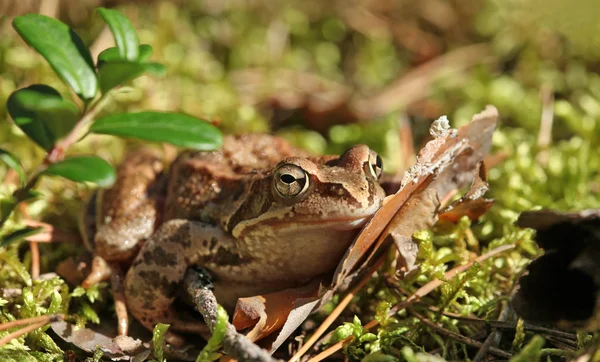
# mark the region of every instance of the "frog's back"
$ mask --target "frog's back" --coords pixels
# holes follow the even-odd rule
[[[252,179],[261,177],[270,171],[282,159],[295,156],[304,157],[308,153],[294,147],[282,138],[265,134],[246,134],[248,135],[224,136],[223,146],[220,150],[211,152],[195,151],[185,151],[173,162],[170,172],[164,221],[172,219],[182,219],[197,220],[212,224],[218,224],[220,216],[227,213],[246,194]]]

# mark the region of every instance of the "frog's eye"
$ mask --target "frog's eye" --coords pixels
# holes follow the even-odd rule
[[[368,165],[369,171],[374,178],[378,179],[381,177],[383,169],[383,163],[381,158],[375,151],[371,150],[370,152]]]
[[[309,179],[307,174],[301,167],[291,164],[286,164],[279,167],[274,174],[274,187],[277,193],[282,196],[288,198],[297,196],[307,190],[309,183]]]

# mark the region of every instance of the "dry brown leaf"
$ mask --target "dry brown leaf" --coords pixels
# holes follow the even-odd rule
[[[234,323],[239,328],[247,328],[253,326],[250,336],[254,339],[262,338],[274,332],[282,326],[270,348],[273,352],[299,326],[312,311],[329,298],[336,290],[350,279],[358,275],[373,257],[387,236],[391,235],[399,247],[403,259],[399,261],[408,270],[414,268],[417,248],[411,237],[414,232],[430,226],[435,222],[440,197],[471,182],[478,165],[486,155],[491,145],[491,137],[497,123],[498,111],[492,106],[488,106],[484,111],[474,116],[472,122],[462,127],[458,131],[441,127],[439,123],[434,123],[433,131],[435,138],[420,151],[416,163],[405,176],[400,189],[396,194],[387,197],[381,209],[377,211],[352,244],[338,266],[328,287],[320,288],[321,281],[312,287],[310,297],[300,291],[300,298],[293,300],[293,293],[299,293],[293,290],[240,300],[236,309],[236,314],[240,313]]]
[[[50,328],[64,341],[72,344],[84,351],[88,353],[93,354],[98,348],[103,351],[104,355],[114,361],[129,360],[134,356],[149,350],[148,344],[143,345],[140,340],[125,336],[121,336],[113,339],[108,335],[115,335],[114,331],[110,331],[105,333],[87,328],[81,328],[77,329],[74,325],[62,321],[53,323]]]
[[[430,202],[426,205],[414,202],[401,213],[398,212],[410,198],[417,195],[427,188],[434,191],[439,199],[451,192],[468,184],[472,179],[477,166],[483,159],[491,146],[491,138],[497,123],[498,113],[495,107],[489,106],[482,112],[475,115],[470,123],[457,130],[446,130],[447,134],[437,134],[435,138],[424,146],[417,156],[417,161],[405,175],[401,188],[396,194],[387,197],[382,208],[378,210],[351,246],[336,271],[333,284],[334,288],[353,272],[368,250],[372,250],[367,260],[363,264],[368,263],[377,249],[392,232],[396,232],[396,239],[402,239],[399,243],[404,244],[406,240],[401,235],[410,236],[422,226],[431,225],[435,221],[436,201]],[[411,228],[409,224],[403,222],[403,216],[410,215],[415,220],[419,220],[418,224]],[[427,198],[431,201],[434,194],[429,193]]]
[[[255,341],[264,337],[279,329],[283,328],[291,313],[299,308],[318,300],[321,284],[321,280],[317,280],[304,286],[297,288],[291,288],[278,292],[257,296],[239,299],[233,317],[233,324],[237,330],[240,330],[252,327],[253,329],[246,335],[250,340]]]
[[[457,200],[447,207],[442,210],[439,215],[440,220],[451,222],[457,222],[462,216],[466,216],[473,220],[477,220],[478,219],[489,210],[494,203],[494,200],[483,198],[483,195],[488,191],[489,187],[487,180],[487,169],[482,161],[478,166],[478,168],[470,188],[464,196]]]

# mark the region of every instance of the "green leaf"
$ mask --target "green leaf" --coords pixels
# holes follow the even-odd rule
[[[0,198],[0,220],[4,221],[9,218],[10,215],[14,209],[16,207],[17,203],[16,199],[12,196],[6,196],[8,197]]]
[[[7,106],[9,113],[17,125],[32,139],[46,150],[52,147],[56,140],[64,136],[70,132],[79,118],[79,111],[76,105],[63,99],[59,93],[54,88],[41,84],[36,84],[16,91],[12,93],[7,102]]]
[[[99,8],[98,11],[108,25],[114,37],[119,52],[120,58],[124,60],[135,61],[138,59],[138,54],[139,40],[135,29],[129,20],[120,12],[113,9]]]
[[[35,111],[28,109],[23,103],[23,99],[28,97],[22,93],[28,90],[51,96],[57,93],[53,88],[43,85],[32,85],[30,87],[13,92],[9,97],[7,101],[7,108],[8,112],[13,119],[16,125],[31,139],[41,147],[47,151],[51,149],[57,139],[46,124]]]
[[[115,171],[111,165],[101,158],[94,156],[74,156],[66,159],[60,162],[49,165],[43,173],[46,175],[60,176],[73,181],[80,182],[91,182],[103,187],[108,187],[114,183],[116,176]]]
[[[11,153],[1,148],[0,149],[0,160],[4,162],[8,167],[16,171],[18,175],[19,179],[19,183],[21,186],[25,184],[26,180],[26,176],[24,171],[21,165],[19,160]]]
[[[224,339],[226,335],[227,331],[228,322],[229,318],[226,311],[222,306],[218,305],[217,308],[217,319],[212,335],[207,342],[206,346],[202,350],[198,356],[195,362],[211,362],[220,358],[221,354],[217,352],[221,347]]]
[[[148,44],[142,44],[139,46],[139,50],[138,61],[141,62],[146,62],[151,56],[153,52],[153,48]]]
[[[511,362],[529,362],[540,361],[541,357],[541,352],[545,342],[544,338],[538,335],[534,335],[531,339],[527,345],[522,348],[519,352],[510,359]]]
[[[86,321],[90,321],[95,324],[100,324],[100,319],[98,315],[91,305],[85,301],[81,301],[81,313],[84,317]]]
[[[65,24],[53,18],[37,14],[29,14],[16,17],[13,21],[13,26],[23,39],[46,59],[57,74],[84,100],[90,99],[95,96],[97,88],[97,82],[94,71],[93,61],[89,51],[77,34]]]
[[[43,230],[41,227],[27,227],[18,230],[4,236],[0,242],[0,247],[5,247],[12,243],[20,240],[27,237],[37,234]]]
[[[168,324],[159,323],[155,325],[153,332],[152,343],[154,356],[158,362],[164,362],[163,355],[164,355],[165,339],[166,333],[170,325]]]
[[[146,72],[150,72],[156,74],[162,74],[166,69],[163,65],[156,63],[139,63],[119,60],[115,61],[104,62],[99,68],[98,75],[101,91],[104,93],[117,86],[133,80]]]
[[[110,115],[96,120],[89,130],[95,133],[135,138],[158,142],[167,142],[177,146],[193,148],[199,150],[213,150],[219,148],[222,143],[222,136],[219,130],[209,123],[188,115],[179,113],[145,112]]]
[[[119,49],[116,47],[111,47],[102,51],[98,56],[97,66],[99,67],[105,62],[113,61],[122,60],[119,53]],[[149,44],[141,44],[138,49],[139,54],[138,57],[138,62],[144,62],[148,60],[152,54],[153,50]]]

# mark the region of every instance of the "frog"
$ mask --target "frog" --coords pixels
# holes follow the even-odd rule
[[[233,310],[238,299],[301,286],[320,276],[331,274],[362,227],[382,205],[386,193],[379,183],[383,170],[382,158],[365,144],[354,145],[340,155],[315,156],[292,145],[282,138],[268,134],[224,135],[221,149],[213,151],[183,150],[168,167],[158,154],[147,151],[131,154],[118,169],[116,184],[96,196],[93,218],[96,222],[92,237],[97,254],[110,263],[131,262],[124,280],[124,294],[128,312],[145,327],[151,330],[157,323],[169,323],[172,331],[189,331],[194,329],[189,321],[179,316],[174,304],[185,273],[189,268],[200,267],[210,274],[216,300],[228,311]],[[175,344],[180,343],[172,333],[169,342]]]

